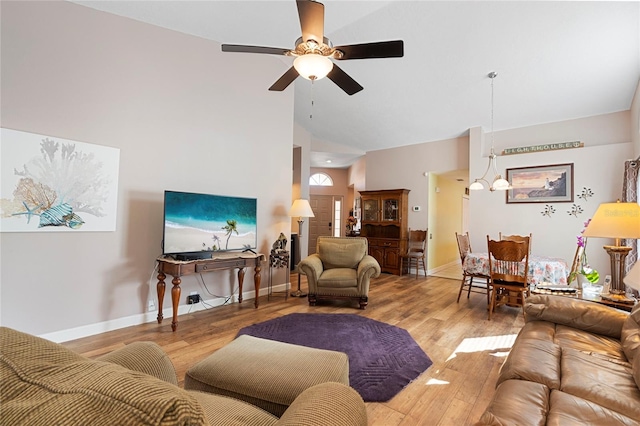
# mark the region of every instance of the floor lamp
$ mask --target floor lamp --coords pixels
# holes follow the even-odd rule
[[[302,226],[304,222],[304,218],[315,217],[308,200],[304,199],[297,199],[293,203],[289,213],[289,217],[298,217],[299,233],[298,231],[299,241],[299,246],[302,246]],[[298,273],[298,287],[297,291],[289,293],[293,297],[304,297],[307,295],[301,291],[300,286],[301,282],[300,277],[300,272],[296,264],[296,268]]]
[[[611,246],[607,245],[603,246],[604,250],[609,254],[611,261],[611,273],[612,277],[611,286],[611,293],[616,294],[625,294],[625,286],[622,279],[625,275],[625,259],[632,248],[620,244],[620,239],[640,239],[640,205],[636,202],[624,203],[618,202],[616,203],[602,203],[600,205],[583,233],[583,237],[588,237],[611,238],[615,239],[615,245]]]

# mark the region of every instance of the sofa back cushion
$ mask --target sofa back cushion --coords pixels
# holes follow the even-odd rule
[[[627,313],[602,305],[587,301],[564,297],[544,295],[535,295],[527,298],[524,309],[526,321],[546,321],[571,327],[617,339],[621,338],[622,327],[628,316]]]
[[[350,268],[355,269],[363,258],[368,254],[368,242],[366,238],[362,237],[319,237],[317,244],[317,252],[322,261],[324,269],[343,268]]]
[[[632,363],[635,357],[640,357],[640,302],[633,309],[631,313],[624,323],[622,328],[621,337],[621,341],[623,349],[628,360]]]
[[[107,362],[94,361],[79,355],[58,344],[4,327],[0,327],[0,375],[2,382],[0,389],[0,402],[3,424],[126,425],[156,424],[161,425],[207,425],[202,408],[192,396],[178,387],[151,376]]]

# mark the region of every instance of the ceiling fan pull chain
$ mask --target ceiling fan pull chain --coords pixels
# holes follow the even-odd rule
[[[310,116],[310,120],[314,119],[313,118],[314,97],[314,84],[315,80],[311,80],[311,105]]]

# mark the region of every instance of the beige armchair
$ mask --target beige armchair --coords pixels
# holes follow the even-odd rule
[[[378,277],[381,271],[378,263],[372,256],[368,255],[368,240],[363,237],[318,237],[316,252],[299,263],[298,267],[301,272],[307,276],[309,291],[308,300],[310,306],[315,306],[318,299],[357,299],[361,309],[365,309],[368,303],[368,295],[370,278]]]

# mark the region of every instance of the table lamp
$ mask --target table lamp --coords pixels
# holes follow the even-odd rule
[[[304,199],[297,199],[293,203],[289,213],[289,217],[298,217],[299,233],[298,231],[299,241],[299,245],[301,245],[302,231],[302,226],[304,222],[304,218],[311,217],[315,217],[308,200]],[[300,272],[296,266],[296,270],[298,270],[298,287],[297,291],[289,293],[293,297],[304,297],[307,295],[301,292],[300,285]]]
[[[609,254],[611,261],[611,273],[612,277],[611,286],[611,293],[616,294],[625,294],[625,287],[622,280],[625,275],[625,258],[633,248],[619,245],[621,239],[640,239],[640,205],[636,202],[624,203],[619,202],[615,203],[602,203],[600,205],[583,233],[583,237],[611,238],[615,239],[615,245],[612,246],[606,245],[602,248]]]

